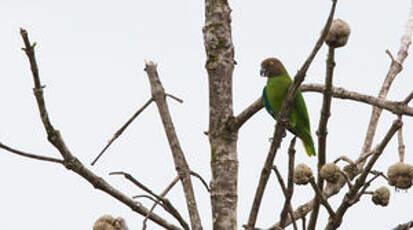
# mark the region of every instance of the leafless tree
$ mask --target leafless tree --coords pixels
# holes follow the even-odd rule
[[[390,185],[402,189],[407,189],[412,185],[413,167],[404,162],[404,145],[402,129],[402,116],[413,116],[413,108],[408,105],[413,96],[413,92],[399,101],[391,101],[386,98],[393,81],[401,71],[410,46],[413,29],[413,7],[410,12],[405,32],[402,38],[400,48],[395,57],[387,50],[391,63],[378,96],[366,95],[333,86],[333,79],[335,63],[335,49],[345,45],[336,39],[343,39],[334,26],[342,27],[344,22],[333,19],[338,0],[332,0],[331,8],[321,33],[308,57],[297,72],[284,100],[275,128],[270,149],[262,169],[248,220],[237,220],[238,176],[237,140],[241,127],[257,112],[263,107],[261,97],[236,116],[233,110],[232,77],[235,64],[231,27],[231,9],[227,0],[205,0],[205,23],[203,28],[204,42],[207,59],[205,66],[208,75],[209,93],[209,129],[205,132],[210,142],[212,179],[209,186],[188,164],[172,121],[166,98],[171,98],[179,102],[183,100],[166,92],[161,83],[156,64],[147,60],[145,69],[151,88],[151,97],[114,135],[92,164],[96,163],[98,159],[148,105],[154,102],[157,106],[170,147],[176,170],[176,178],[158,195],[127,172],[112,172],[111,175],[121,175],[144,191],[145,195],[129,197],[111,185],[81,162],[66,144],[60,131],[55,129],[49,118],[35,55],[36,44],[30,42],[28,32],[23,29],[19,30],[25,45],[23,49],[29,59],[34,85],[34,92],[40,116],[49,142],[62,154],[59,159],[21,151],[0,142],[0,148],[23,157],[60,164],[89,182],[96,188],[108,194],[145,218],[142,227],[146,229],[146,223],[149,219],[165,229],[190,229],[199,230],[203,228],[193,188],[193,179],[200,179],[210,194],[213,229],[220,230],[236,229],[239,225],[247,229],[259,229],[256,223],[265,190],[270,174],[274,171],[285,198],[279,221],[268,229],[283,229],[290,225],[295,229],[316,229],[320,205],[328,211],[328,221],[325,229],[331,230],[339,228],[348,209],[358,202],[363,195],[370,195],[375,204],[386,206],[389,198],[388,188],[383,187],[374,191],[368,191],[369,187],[377,178],[382,177],[388,180]],[[288,176],[284,179],[273,162],[284,136],[288,121],[288,112],[298,88],[305,92],[316,92],[323,95],[323,104],[317,133],[318,141],[318,169],[316,178],[310,168],[302,164],[295,166],[295,137],[291,140],[288,152],[289,159]],[[327,163],[325,159],[328,120],[330,115],[331,98],[346,99],[372,106],[372,112],[363,147],[358,158],[353,160],[343,156],[332,162]],[[325,84],[303,84],[307,71],[320,49],[325,43],[328,47]],[[390,167],[386,176],[383,172],[373,169],[389,141],[398,133],[400,162]],[[182,184],[187,210],[189,214],[189,222],[166,197],[171,188],[176,185],[179,180]],[[387,110],[395,115],[395,120],[383,138],[376,147],[371,147],[382,110]],[[294,210],[291,199],[294,194],[294,183],[300,185],[308,184],[314,191],[314,198]],[[340,204],[335,208],[327,200],[345,189],[345,193]],[[175,219],[177,223],[172,223],[166,217],[155,214],[155,206],[160,206]],[[151,208],[145,207],[134,198],[146,198],[155,202]],[[412,221],[399,225],[394,229],[409,229],[413,226]],[[335,164],[339,161],[347,162],[342,169]],[[296,223],[302,218],[302,225]],[[113,224],[115,219],[110,217]]]

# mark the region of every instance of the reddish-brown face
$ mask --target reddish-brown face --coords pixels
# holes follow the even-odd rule
[[[282,74],[282,65],[280,61],[278,59],[274,58],[268,58],[263,61],[262,60],[260,74],[263,77],[276,77]]]

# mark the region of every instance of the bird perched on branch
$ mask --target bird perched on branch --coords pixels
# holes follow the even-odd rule
[[[264,106],[269,114],[275,119],[278,119],[278,115],[284,98],[292,82],[291,78],[285,68],[279,60],[275,58],[268,58],[261,62],[261,66],[260,75],[267,78],[267,82],[264,88],[262,97]],[[300,90],[298,88],[292,106],[289,112],[289,123],[287,129],[302,140],[305,150],[308,156],[313,156],[316,154],[310,128],[310,122],[305,102]]]

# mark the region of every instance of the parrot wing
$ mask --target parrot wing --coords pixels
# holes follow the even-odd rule
[[[292,120],[291,124],[294,125],[292,129],[295,131],[296,135],[300,137],[300,138],[303,142],[304,147],[308,156],[314,156],[316,153],[313,140],[312,139],[310,127],[310,123],[308,114],[304,99],[300,91],[297,91],[297,93],[294,102],[294,106],[292,110],[291,119]]]
[[[294,101],[294,105],[292,109],[291,122],[293,127],[296,128],[299,123],[300,128],[304,128],[308,129],[309,132],[310,130],[310,123],[308,114],[306,106],[304,99],[300,90],[297,90],[297,92]]]
[[[268,87],[264,87],[262,97],[264,106],[266,110],[273,118],[277,119],[276,115],[275,115],[273,110],[270,104],[266,93],[266,88]]]

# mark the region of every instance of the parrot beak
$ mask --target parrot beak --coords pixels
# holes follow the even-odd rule
[[[260,69],[260,74],[262,77],[266,77],[266,70],[263,68]]]

